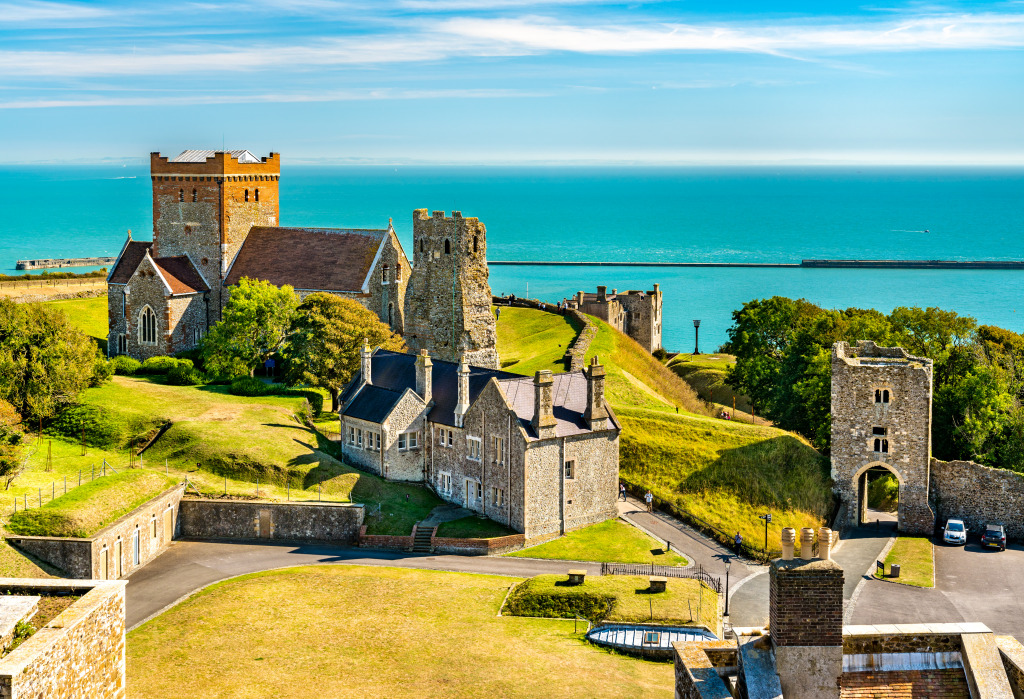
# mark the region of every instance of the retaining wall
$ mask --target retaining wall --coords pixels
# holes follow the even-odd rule
[[[358,540],[364,517],[364,507],[360,504],[338,503],[288,503],[195,499],[190,498],[180,501],[179,536],[187,538],[214,539],[304,541],[344,544],[352,544]]]
[[[523,548],[525,541],[525,536],[520,534],[484,539],[472,538],[432,537],[431,544],[433,551],[437,553],[465,555],[497,555]]]
[[[1024,475],[1011,471],[986,467],[972,462],[962,461],[944,462],[932,458],[930,473],[930,497],[937,516],[937,526],[942,527],[949,518],[962,519],[971,533],[981,534],[986,523],[999,523],[1004,525],[1008,539],[1024,539],[1024,520],[1019,516],[1024,509]]]

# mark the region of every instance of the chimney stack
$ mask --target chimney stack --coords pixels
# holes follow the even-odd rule
[[[811,560],[814,558],[813,551],[815,532],[813,528],[806,527],[801,529],[800,542],[800,556],[801,560]]]
[[[555,437],[556,421],[553,414],[553,379],[551,370],[541,370],[536,372],[534,383],[535,397],[534,415],[531,423],[539,438],[544,439]]]
[[[466,359],[465,353],[462,353],[458,370],[458,401],[454,411],[456,427],[463,427],[464,417],[469,408],[469,383],[470,369]]]
[[[794,552],[796,537],[796,532],[794,528],[790,527],[786,527],[782,529],[781,538],[782,560],[787,561],[794,560]]]
[[[360,363],[361,377],[364,384],[372,384],[371,376],[372,356],[372,352],[366,338],[364,339],[360,354]]]
[[[422,349],[416,359],[416,391],[423,399],[425,403],[431,403],[432,399],[432,361],[426,349]]]
[[[585,372],[587,384],[587,402],[583,418],[591,430],[598,430],[607,429],[609,421],[608,411],[605,406],[604,391],[605,371],[599,362],[598,358],[595,354]]]

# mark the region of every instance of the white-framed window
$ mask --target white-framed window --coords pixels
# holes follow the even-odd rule
[[[349,426],[348,431],[348,443],[353,446],[356,444],[355,429],[354,427]]]
[[[375,451],[381,451],[381,434],[378,432],[373,432],[373,444],[371,448]]]
[[[438,487],[440,492],[450,495],[452,491],[452,476],[450,472],[440,472],[439,475]]]
[[[139,324],[139,340],[140,344],[152,345],[157,343],[157,331],[156,314],[147,304],[140,313]]]
[[[414,449],[418,447],[419,435],[418,431],[413,431],[399,434],[398,439],[398,446],[400,450]]]
[[[482,441],[480,437],[467,437],[467,458],[474,461],[481,461]]]
[[[564,467],[565,479],[575,479],[575,465],[574,461],[570,460],[565,462]]]
[[[400,433],[398,436],[398,446],[399,450],[405,450],[408,448],[407,439],[407,433]]]
[[[356,429],[356,444],[357,448],[363,448],[363,429]]]
[[[454,446],[454,430],[446,428],[438,428],[438,442],[439,446],[450,448]]]
[[[501,437],[492,437],[492,458],[493,462],[503,464],[505,463],[505,439]]]
[[[475,482],[475,501],[482,502],[483,498],[483,494],[482,485],[480,482]]]
[[[492,499],[492,506],[496,506],[495,507],[504,505],[504,492],[502,488],[498,488],[492,487],[491,491]]]

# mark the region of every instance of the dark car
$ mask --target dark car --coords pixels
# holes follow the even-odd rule
[[[981,539],[981,544],[986,547],[991,546],[997,547],[1001,551],[1006,549],[1006,538],[1004,526],[1000,524],[987,524]]]

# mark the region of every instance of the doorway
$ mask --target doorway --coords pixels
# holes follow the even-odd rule
[[[901,488],[898,476],[890,469],[880,464],[866,470],[860,477],[858,486],[860,506],[859,524],[895,530],[898,528]]]

